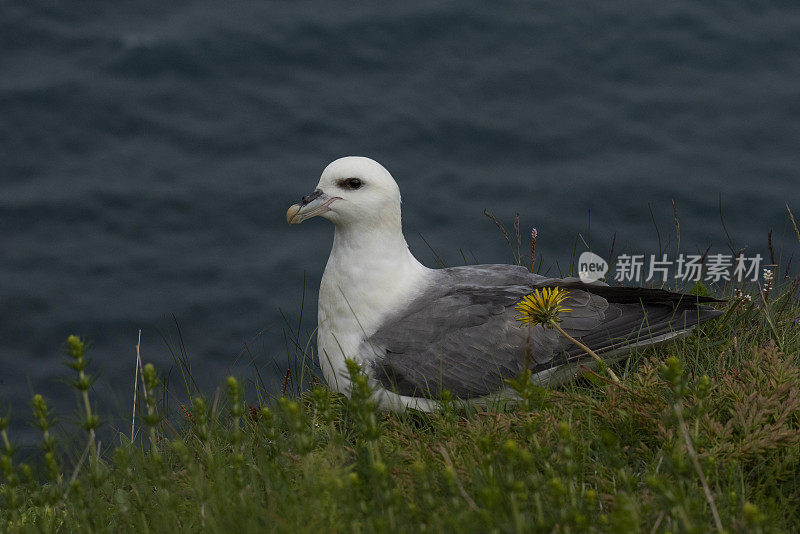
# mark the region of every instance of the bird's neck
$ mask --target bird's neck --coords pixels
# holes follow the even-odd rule
[[[358,302],[362,312],[369,312],[371,316],[377,316],[383,311],[401,304],[395,301],[409,294],[415,281],[428,270],[412,255],[404,238],[399,223],[394,228],[386,227],[362,226],[356,229],[337,227],[335,231],[333,246],[323,277],[327,290],[333,291],[332,296],[342,295],[353,302]],[[359,320],[370,322],[368,317],[359,317]]]
[[[330,260],[334,260],[334,267],[345,265],[349,268],[356,268],[360,265],[368,266],[373,275],[385,270],[391,271],[410,265],[421,266],[409,251],[399,223],[391,224],[384,222],[377,222],[373,224],[364,224],[357,227],[349,226],[339,226],[335,228],[334,240],[328,266],[332,266]],[[358,278],[350,277],[354,283],[358,283]]]

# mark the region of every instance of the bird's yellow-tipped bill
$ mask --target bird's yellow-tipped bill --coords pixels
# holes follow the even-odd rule
[[[287,224],[298,224],[308,219],[326,212],[330,210],[330,206],[335,200],[339,200],[339,197],[332,197],[319,190],[304,198],[302,203],[293,205],[289,207],[286,213]]]
[[[286,213],[286,219],[288,224],[293,224],[293,220],[296,215],[300,211],[301,207],[299,204],[294,204],[289,207]]]

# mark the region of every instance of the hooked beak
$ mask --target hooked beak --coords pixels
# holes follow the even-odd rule
[[[289,207],[286,213],[287,224],[298,224],[308,219],[326,212],[330,210],[330,205],[340,197],[330,197],[318,188],[312,193],[303,197],[300,204],[295,204]]]

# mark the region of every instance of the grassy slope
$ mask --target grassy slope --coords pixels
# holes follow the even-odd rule
[[[800,521],[800,310],[793,286],[764,306],[728,304],[728,314],[695,334],[671,344],[638,352],[619,371],[624,388],[590,376],[562,389],[547,391],[519,383],[523,405],[464,411],[445,398],[440,414],[380,414],[370,405],[364,379],[350,401],[317,387],[298,399],[281,398],[260,409],[244,407],[236,381],[228,381],[228,401],[209,405],[198,399],[170,424],[150,417],[157,443],[153,452],[149,442],[124,443],[100,457],[87,453],[82,461],[48,463],[29,469],[4,452],[0,473],[0,531],[121,532],[174,531],[343,531],[347,532],[420,531],[508,532],[512,531],[707,532],[715,528],[710,506],[681,433],[673,402],[679,403],[724,528],[730,531],[791,531]]]

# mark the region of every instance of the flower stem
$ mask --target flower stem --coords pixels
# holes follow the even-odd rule
[[[606,363],[591,349],[570,335],[559,326],[557,322],[551,320],[551,324],[564,336],[573,343],[582,349],[599,363],[604,364]],[[612,370],[606,366],[606,370],[614,382],[620,383],[620,380]]]

